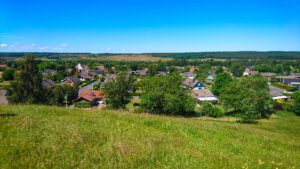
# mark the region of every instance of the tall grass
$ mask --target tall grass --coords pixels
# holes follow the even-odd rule
[[[41,106],[0,106],[0,168],[78,168],[199,168],[300,168],[300,118],[288,113],[280,112],[270,120],[264,120],[257,124],[240,124],[236,122],[198,118],[181,118],[142,114],[134,114],[123,112],[103,110],[83,110]]]

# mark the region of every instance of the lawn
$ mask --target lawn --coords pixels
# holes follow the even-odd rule
[[[71,109],[43,106],[7,106],[0,106],[0,168],[81,168],[160,168],[233,168],[300,168],[300,118],[290,113],[284,112],[279,112],[269,120],[262,120],[257,124],[241,124],[234,121],[218,120],[206,118],[190,118],[172,117],[144,114],[138,114],[105,110],[89,110]]]
[[[1,82],[0,83],[0,89],[5,89],[9,87],[10,85],[10,81],[3,81]]]

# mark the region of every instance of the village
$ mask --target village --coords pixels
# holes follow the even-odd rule
[[[77,87],[77,97],[67,102],[69,96],[65,96],[65,100],[61,104],[68,107],[87,108],[91,108],[93,109],[106,107],[106,95],[102,89],[104,84],[111,81],[114,81],[120,73],[124,73],[124,70],[119,71],[113,66],[109,68],[102,65],[97,65],[91,68],[84,64],[78,63],[75,67],[63,70],[70,75],[65,77],[58,82],[54,82],[52,77],[59,73],[54,69],[46,69],[42,70],[42,74],[43,78],[42,83],[43,88],[51,90],[55,88],[56,85],[64,85]],[[195,100],[199,106],[204,102],[209,102],[217,105],[219,102],[218,96],[214,95],[211,89],[217,75],[216,71],[220,71],[226,73],[233,77],[233,75],[225,66],[219,67],[210,67],[201,81],[196,66],[177,66],[172,68],[179,72],[182,78],[182,87],[191,90],[191,95]],[[248,66],[244,71],[242,76],[260,76],[268,81],[268,84],[270,92],[270,96],[274,101],[283,100],[288,100],[293,92],[299,90],[300,86],[300,73],[291,73],[290,75],[284,76],[269,72],[261,72],[254,70],[256,66]],[[139,70],[137,69],[125,71],[126,75],[134,78],[135,92],[131,92],[133,97],[131,105],[135,106],[139,105],[141,92],[140,88],[137,84],[143,79],[151,76],[148,67]],[[155,71],[154,76],[166,76],[170,73],[170,67],[165,67],[163,71]],[[7,104],[6,93],[5,87],[2,87],[0,99],[2,104]],[[6,69],[11,69],[5,64],[1,64],[0,78],[2,78]]]

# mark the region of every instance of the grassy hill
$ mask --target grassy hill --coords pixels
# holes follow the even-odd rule
[[[283,112],[279,113],[270,120],[263,120],[256,124],[242,124],[225,119],[217,120],[205,118],[190,118],[168,117],[144,114],[132,114],[124,112],[101,110],[80,110],[41,106],[0,106],[0,168],[100,168],[231,168],[300,168],[300,118],[292,114]]]

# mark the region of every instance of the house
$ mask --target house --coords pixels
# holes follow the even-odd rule
[[[192,97],[194,97],[197,101],[198,103],[207,102],[217,102],[218,100],[218,98],[214,96],[212,92],[208,89],[194,89],[192,92]]]
[[[89,89],[82,91],[77,99],[73,100],[73,104],[74,103],[82,101],[86,101],[91,103],[91,106],[97,106],[102,103],[103,103],[103,99],[105,98],[103,92],[98,90],[92,90]]]
[[[244,76],[255,75],[259,74],[259,72],[257,71],[252,70],[248,68],[246,68],[246,69],[243,73]]]
[[[130,71],[129,73],[134,75],[141,76],[146,76],[148,72],[148,68],[145,68],[142,70]]]
[[[204,80],[208,83],[213,83],[214,79],[214,76],[212,75],[208,75],[206,79]]]
[[[194,78],[198,75],[196,74],[191,71],[187,72],[185,72],[181,74],[183,77],[188,78]]]
[[[51,76],[56,74],[56,70],[50,69],[45,69],[42,74],[45,76]]]
[[[69,77],[65,77],[63,81],[64,83],[70,86],[80,85],[79,84],[81,83],[80,79],[76,78],[78,77],[72,76],[67,76]]]
[[[264,78],[271,78],[276,76],[278,74],[275,73],[267,72],[263,72],[259,74]]]
[[[269,85],[270,93],[271,98],[274,100],[285,99],[285,100],[289,98],[288,97],[282,94],[286,91],[284,90],[279,88],[272,85]]]
[[[163,71],[158,71],[157,74],[157,76],[167,76],[167,72]]]
[[[197,80],[193,78],[186,78],[182,83],[183,86],[186,87],[196,89],[204,89],[205,86],[200,82]]]
[[[289,75],[295,77],[300,78],[300,73],[292,73]]]
[[[88,79],[93,79],[97,77],[99,75],[95,72],[87,72],[83,71],[81,72],[80,72],[79,76],[81,81],[84,81]]]
[[[108,74],[110,75],[106,75],[106,80],[104,81],[109,81],[114,80],[118,77],[117,76],[116,74]]]
[[[5,64],[0,64],[0,68],[6,68],[9,67]]]
[[[285,77],[281,77],[280,80],[281,83],[292,86],[300,88],[300,78],[299,78],[295,76],[283,76]]]
[[[86,65],[81,65],[81,63],[78,63],[76,66],[77,71],[80,72],[88,72],[89,70],[88,66]]]
[[[42,80],[42,84],[43,88],[48,89],[53,89],[55,86],[55,82],[50,79],[46,79],[48,80]]]
[[[105,66],[103,65],[99,65],[94,67],[96,68],[96,69],[104,71],[105,70]]]

